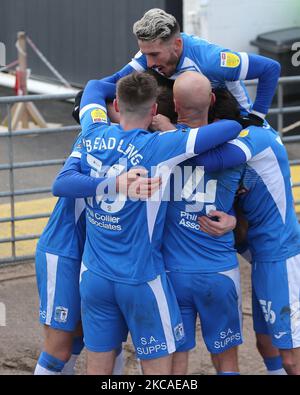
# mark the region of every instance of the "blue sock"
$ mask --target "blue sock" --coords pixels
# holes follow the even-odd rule
[[[281,369],[283,368],[282,361],[282,360],[281,356],[275,356],[277,357],[272,357],[264,358],[264,363],[268,371],[272,371]]]
[[[84,347],[83,337],[81,336],[77,337],[76,336],[73,340],[72,349],[72,355],[79,355]]]
[[[63,370],[65,363],[65,362],[43,351],[40,355],[38,360],[38,364],[44,368],[50,371],[56,372],[60,372]]]
[[[227,371],[223,372],[221,371],[216,374],[218,375],[231,375],[229,376],[234,375],[240,375],[240,373],[238,372],[225,372]]]

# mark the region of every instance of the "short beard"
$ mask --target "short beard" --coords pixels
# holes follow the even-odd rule
[[[170,77],[175,73],[177,65],[178,65],[179,59],[179,55],[178,57],[175,53],[173,54],[172,54],[168,63],[167,64],[168,67],[169,65],[173,67],[173,69],[169,72],[168,73],[167,75],[166,73],[166,77]]]

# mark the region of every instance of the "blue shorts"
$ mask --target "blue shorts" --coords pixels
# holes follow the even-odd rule
[[[36,249],[36,274],[40,303],[39,315],[41,324],[45,324],[55,329],[66,331],[74,331],[80,320],[80,300],[79,287],[80,261],[44,252]]]
[[[186,335],[186,343],[176,351],[188,351],[195,347],[196,323],[197,314],[199,314],[203,338],[207,348],[210,353],[217,354],[242,343],[242,321],[241,298],[239,268],[235,268],[224,272],[214,273],[189,273],[169,272],[168,275],[173,285],[177,297],[181,312]]]
[[[253,323],[255,332],[259,334],[269,334],[272,338],[272,344],[276,347],[282,349],[291,349],[300,347],[300,254],[283,261],[263,262],[254,262],[252,266],[252,283]]]
[[[94,352],[104,352],[113,350],[126,340],[129,330],[136,352],[137,359],[155,359],[173,353],[185,340],[182,320],[174,291],[170,285],[165,273],[159,276],[153,281],[137,285],[132,285],[115,282],[100,276],[86,269],[83,264],[80,285],[80,290],[82,301],[82,320],[84,335],[84,342],[87,349]]]

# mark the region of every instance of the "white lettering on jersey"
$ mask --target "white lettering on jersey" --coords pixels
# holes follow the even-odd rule
[[[221,331],[219,335],[221,340],[216,340],[214,343],[214,347],[217,349],[221,349],[225,347],[229,344],[233,342],[238,341],[241,339],[241,333],[239,332],[234,333],[230,328],[228,330],[222,331]]]
[[[120,164],[115,164],[108,169],[102,168],[102,162],[94,156],[87,154],[87,162],[91,168],[90,172],[90,176],[95,178],[106,177],[112,177],[120,175],[125,168],[125,166]],[[100,208],[105,211],[111,213],[115,213],[121,210],[124,206],[126,202],[126,196],[120,193],[116,195],[114,202],[109,199],[103,199],[103,195],[97,196],[95,199],[98,206],[100,203]],[[88,198],[87,201],[90,206],[93,207],[93,198]]]
[[[84,145],[88,153],[92,151],[111,150],[115,149],[119,152],[128,157],[132,165],[135,166],[139,164],[143,158],[136,147],[130,143],[127,147],[124,143],[124,140],[120,140],[118,145],[116,138],[112,137],[107,139],[99,137],[96,137],[94,141],[87,139],[83,140]]]
[[[142,347],[137,347],[137,353],[140,355],[149,355],[165,350],[167,350],[167,345],[165,342],[159,343],[159,342],[154,336],[150,336],[149,339],[142,337],[140,338],[140,342]]]

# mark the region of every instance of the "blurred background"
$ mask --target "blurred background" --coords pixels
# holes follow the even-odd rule
[[[0,41],[6,45],[6,64],[12,66],[6,69],[0,68],[0,97],[17,95],[19,82],[14,64],[20,55],[20,44],[17,40],[18,32],[24,31],[26,35],[27,89],[29,94],[74,94],[90,79],[103,77],[116,71],[129,62],[138,50],[137,43],[132,31],[133,23],[140,18],[146,10],[156,7],[164,9],[175,16],[186,33],[194,34],[232,50],[258,53],[278,60],[282,67],[282,76],[289,79],[289,83],[280,85],[267,120],[282,133],[290,158],[296,201],[300,200],[300,136],[300,65],[292,65],[292,56],[300,58],[292,47],[298,42],[300,52],[300,0],[294,0],[208,0],[0,0]],[[79,129],[71,116],[73,101],[60,99],[36,101],[35,105],[47,124],[49,132],[39,131],[36,125],[15,124],[14,132],[9,136],[7,117],[8,105],[0,102],[0,262],[21,260],[26,256],[32,258],[36,241],[44,226],[56,200],[50,194],[53,179],[67,156]],[[255,86],[248,86],[251,98],[255,96]]]
[[[113,73],[129,62],[138,49],[132,30],[133,23],[142,17],[145,11],[155,7],[162,8],[176,17],[184,32],[196,35],[232,50],[258,53],[279,60],[282,68],[282,78],[267,119],[281,134],[289,155],[297,211],[300,215],[300,0],[78,0],[0,0],[0,41],[6,45],[6,67],[0,67],[0,310],[0,374],[32,374],[40,350],[42,334],[38,321],[38,297],[35,282],[34,255],[36,243],[56,202],[51,193],[51,184],[69,153],[74,140],[80,129],[72,117],[73,98],[89,79],[100,78]],[[250,267],[241,260],[245,344],[240,348],[241,374],[265,374],[265,369],[255,349],[255,341],[252,328]],[[27,70],[27,94],[43,95],[35,98],[34,103],[41,117],[38,125],[27,120],[17,122],[23,107],[18,103],[9,102],[4,97],[20,94],[20,74],[16,67],[19,61]],[[203,344],[199,342],[191,357],[190,374],[214,374],[209,356]],[[125,345],[126,373],[139,374],[131,343]],[[84,354],[78,366],[78,373],[84,373]],[[251,98],[255,96],[255,85],[248,86]],[[28,41],[21,41],[19,32],[25,32]],[[45,100],[45,95],[57,95],[49,99]]]
[[[157,7],[164,9],[175,16],[185,32],[196,35],[225,47],[238,51],[259,52],[259,48],[250,44],[261,34],[276,30],[300,26],[300,2],[295,0],[227,0],[81,0],[1,0],[0,5],[1,18],[0,31],[0,41],[5,42],[7,53],[7,64],[16,59],[16,49],[15,44],[18,31],[25,31],[32,40],[48,59],[71,84],[82,85],[91,78],[100,78],[117,70],[129,61],[138,49],[132,30],[133,23],[141,17],[146,10]],[[32,76],[51,81],[55,79],[49,70],[33,53],[29,53],[28,66],[31,70]],[[295,35],[295,41],[300,40],[299,30]]]

